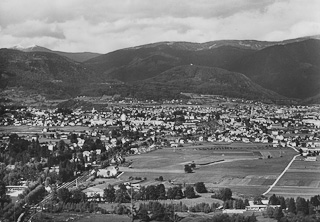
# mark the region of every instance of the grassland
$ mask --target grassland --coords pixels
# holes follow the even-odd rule
[[[43,213],[41,218],[43,222],[63,222],[67,221],[88,222],[104,222],[108,221],[117,222],[128,222],[132,220],[127,216],[129,215],[124,215],[106,214],[102,214],[82,213],[45,213],[44,215]]]
[[[319,157],[317,157],[317,161],[312,162],[308,161],[304,161],[304,158],[300,157],[294,161],[290,167],[276,185],[271,191],[270,194],[274,194],[283,196],[288,197],[296,197],[300,196],[301,197],[310,198],[311,196],[318,195],[320,190],[320,166]]]
[[[144,183],[149,183],[162,175],[166,181],[172,181],[173,184],[193,184],[200,181],[204,182],[208,188],[213,190],[222,187],[230,187],[237,195],[252,196],[263,193],[274,182],[296,153],[292,149],[286,148],[274,148],[250,144],[242,145],[214,146],[197,146],[183,147],[178,149],[166,148],[144,154],[127,157],[126,159],[133,162],[132,168],[120,167],[124,173],[122,178],[133,176],[146,177],[148,180]],[[193,173],[184,173],[184,165],[193,162],[198,166]]]

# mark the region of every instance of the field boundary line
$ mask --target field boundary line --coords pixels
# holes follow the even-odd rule
[[[285,173],[290,167],[294,160],[299,156],[301,155],[299,154],[297,155],[295,155],[292,159],[287,166],[279,176],[274,183],[270,186],[268,190],[261,195],[265,195],[268,194],[277,183]]]
[[[296,148],[290,145],[286,145],[291,148],[297,152],[298,152],[300,151]]]

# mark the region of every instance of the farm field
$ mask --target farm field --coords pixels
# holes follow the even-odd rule
[[[1,126],[0,128],[0,132],[6,133],[10,133],[14,132],[19,133],[42,133],[43,128],[46,128],[42,126],[28,126],[24,125],[20,126],[15,126],[9,125],[11,126]],[[50,127],[51,130],[63,131],[70,132],[79,132],[87,130],[91,129],[90,128],[85,126],[68,126],[60,127],[56,126],[58,127]]]
[[[320,166],[319,157],[317,157],[317,161],[304,161],[304,158],[298,157],[292,164],[288,170],[278,182],[274,188],[270,191],[270,195],[274,194],[283,196],[288,197],[296,197],[301,196],[299,197],[309,198],[315,195],[318,195],[320,191]]]
[[[225,147],[211,146],[206,148],[203,146],[197,147],[167,148],[161,149],[148,153],[126,157],[127,161],[132,161],[132,168],[122,167],[119,169],[124,172],[122,179],[129,177],[146,177],[148,181],[155,181],[155,179],[162,175],[165,181],[171,180],[175,184],[193,184],[200,181],[205,182],[208,189],[217,189],[223,187],[230,187],[237,195],[252,196],[263,193],[272,184],[285,168],[296,153],[294,150],[287,148],[276,148],[261,146],[254,146],[250,144],[247,148],[232,146]],[[196,163],[196,168],[193,173],[184,173],[184,165],[192,162]]]
[[[132,220],[127,215],[104,214],[100,214],[80,213],[45,213],[44,215],[43,213],[41,218],[43,222],[60,222],[67,221],[88,222],[93,222],[91,221],[98,222],[103,222],[107,221],[118,222],[128,222]]]

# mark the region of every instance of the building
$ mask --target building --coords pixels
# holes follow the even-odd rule
[[[109,166],[103,169],[99,169],[95,172],[97,172],[97,177],[108,178],[117,176],[118,172],[118,167],[116,166]]]

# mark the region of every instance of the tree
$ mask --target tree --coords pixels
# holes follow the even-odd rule
[[[148,211],[144,205],[140,205],[139,210],[137,215],[142,222],[149,222],[150,220],[150,218],[148,214]]]
[[[154,200],[158,199],[158,196],[156,191],[156,187],[153,185],[149,185],[151,186],[147,186],[146,189],[146,199],[149,200]]]
[[[184,194],[186,198],[195,198],[196,196],[194,189],[192,186],[188,185],[185,190]]]
[[[121,184],[120,183],[118,191],[117,189],[115,194],[116,198],[115,196],[115,202],[120,203],[126,203],[130,202],[130,197],[128,193],[127,192],[126,186],[123,184]]]
[[[244,206],[250,206],[249,201],[248,199],[245,199],[244,204]]]
[[[86,194],[84,193],[79,189],[74,189],[76,190],[72,190],[71,193],[71,201],[74,203],[85,202],[86,200]]]
[[[70,200],[71,194],[67,188],[62,188],[57,191],[57,195],[60,201],[64,202],[68,202]]]
[[[167,199],[174,199],[175,197],[174,191],[172,187],[169,187],[167,191]]]
[[[273,218],[274,217],[275,209],[271,207],[268,207],[266,210],[265,215],[270,218]]]
[[[315,205],[315,207],[320,205],[320,195],[316,195],[316,196],[310,198],[310,202],[314,207]]]
[[[5,202],[7,201],[6,194],[7,189],[6,188],[6,184],[2,181],[0,181],[0,211],[3,207]]]
[[[279,205],[280,203],[279,199],[278,198],[274,193],[271,197],[270,195],[269,202],[269,204],[272,205]]]
[[[7,191],[6,186],[6,184],[2,181],[0,181],[0,198],[1,198],[5,196]]]
[[[174,199],[182,199],[183,197],[183,193],[180,186],[175,186],[173,189],[174,195]]]
[[[152,214],[151,218],[150,218],[151,220],[162,221],[166,215],[165,213],[165,209],[162,204],[161,204],[158,202],[152,202],[151,210]]]
[[[229,200],[232,198],[232,192],[230,188],[221,188],[220,190],[219,188],[218,197],[218,198],[224,201]]]
[[[285,216],[284,215],[283,212],[281,208],[275,208],[273,217],[278,221],[280,221],[281,218]]]
[[[160,184],[156,186],[156,190],[158,199],[163,200],[167,199],[166,198],[166,193],[165,186],[162,184]]]
[[[70,136],[70,142],[73,143],[78,143],[77,136],[76,134],[72,133]]]
[[[105,201],[109,202],[110,203],[114,202],[116,197],[115,194],[115,190],[114,188],[110,183],[107,188],[104,189],[104,194],[103,194]]]
[[[207,193],[207,190],[204,183],[202,182],[198,182],[195,184],[195,188],[198,193]]]
[[[300,212],[304,215],[307,215],[309,211],[308,203],[307,202],[304,198],[300,197],[297,197],[296,202],[296,211],[297,213]]]
[[[262,204],[262,200],[261,196],[255,196],[254,199],[254,204]]]
[[[288,211],[295,214],[296,213],[296,209],[295,200],[292,198],[290,198],[288,204]]]
[[[279,202],[281,203],[279,203],[281,207],[281,209],[286,209],[287,208],[286,203],[284,197],[280,196],[279,198]]]
[[[184,171],[187,173],[192,173],[193,172],[192,169],[189,164],[186,164],[184,167]]]
[[[243,200],[242,199],[239,199],[235,200],[236,205],[235,209],[245,209],[245,204]]]

